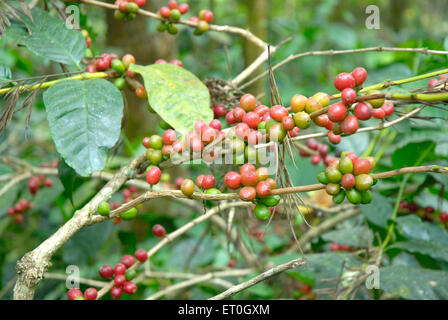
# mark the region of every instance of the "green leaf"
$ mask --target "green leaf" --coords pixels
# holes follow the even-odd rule
[[[362,247],[366,247],[370,244],[373,239],[373,235],[371,231],[367,227],[363,226],[357,226],[349,229],[345,229],[332,231],[325,234],[321,237],[326,241],[335,242],[339,244],[352,246],[358,248]]]
[[[434,223],[424,222],[418,217],[414,215],[408,215],[401,217],[397,218],[397,229],[400,234],[405,237],[412,240],[420,240],[432,242],[436,242],[444,246],[448,246],[448,233],[443,229]]]
[[[410,240],[406,241],[398,242],[391,246],[391,248],[397,248],[405,250],[412,253],[418,253],[422,254],[427,255],[435,259],[439,259],[441,260],[448,261],[448,246],[435,242],[423,240]]]
[[[392,161],[394,168],[398,168],[415,165],[417,160],[416,155],[420,156],[425,153],[427,154],[424,158],[420,159],[420,163],[425,161],[425,159],[434,153],[435,143],[431,141],[424,141],[422,142],[410,143],[405,146],[401,148],[397,148],[392,155]],[[430,150],[430,152],[426,151]]]
[[[370,222],[378,226],[383,228],[387,228],[387,222],[391,217],[393,212],[393,208],[388,199],[380,194],[375,193],[372,202],[368,204],[361,207],[361,212],[366,218]]]
[[[149,103],[156,112],[177,131],[183,134],[193,130],[195,122],[199,120],[203,120],[208,124],[213,118],[213,113],[210,107],[210,96],[207,88],[195,75],[183,68],[172,64],[155,64],[146,66],[133,65],[128,69],[142,75],[147,93]]]
[[[64,192],[65,196],[69,199],[72,205],[74,207],[73,196],[74,185],[76,178],[76,172],[69,166],[66,163],[62,158],[58,163],[58,175],[61,182],[64,188]]]
[[[429,300],[442,299],[448,299],[448,272],[442,271],[410,267],[402,265],[394,265],[380,268],[380,289],[381,289],[393,295],[406,299],[422,300],[423,299]]]
[[[66,162],[70,166],[81,176],[87,176],[104,168],[108,151],[117,141],[120,135],[121,121],[123,114],[123,99],[121,93],[109,82],[103,79],[91,79],[89,80],[70,80],[62,81],[54,85],[43,94],[43,98],[46,109],[51,134],[57,149]]]
[[[11,74],[11,69],[4,65],[0,65],[0,81],[10,80],[12,75]]]
[[[33,23],[28,17],[24,18],[32,33],[30,36],[24,24],[18,21],[12,21],[11,27],[7,28],[7,37],[12,39],[18,43],[25,46],[35,54],[52,60],[60,63],[74,65],[80,69],[79,63],[85,53],[86,49],[85,41],[81,33],[74,29],[68,29],[63,21],[52,16],[48,13],[37,7],[32,9]]]

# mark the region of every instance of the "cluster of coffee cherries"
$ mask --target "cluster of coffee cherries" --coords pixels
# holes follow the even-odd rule
[[[92,41],[87,30],[83,29],[82,31],[81,29],[81,33],[84,39],[85,39],[86,45],[87,48],[84,56],[86,57],[84,58],[89,58],[89,59],[93,57],[93,53],[91,49],[90,49],[92,42]]]
[[[84,294],[80,289],[76,288],[72,288],[67,292],[67,296],[69,300],[96,300],[96,299],[98,295],[97,289],[93,288],[89,288],[84,291]]]
[[[23,213],[27,212],[33,208],[33,204],[25,199],[21,198],[15,205],[7,209],[7,215],[11,217],[15,223],[19,224],[23,222],[24,218]]]
[[[343,152],[340,159],[336,159],[329,164],[325,171],[318,174],[317,178],[321,183],[326,185],[326,191],[328,194],[333,196],[333,201],[337,204],[342,203],[346,197],[348,201],[354,204],[366,204],[371,202],[372,198],[372,193],[370,189],[376,182],[370,174],[375,166],[375,161],[373,157],[359,158],[354,152]]]
[[[434,78],[429,80],[428,83],[428,87],[434,87],[439,81],[443,80],[448,79],[448,75],[444,74],[439,77],[439,79]]]
[[[328,145],[321,143],[316,140],[311,138],[306,140],[306,146],[310,149],[316,152],[317,153],[312,154],[302,149],[298,151],[298,154],[302,157],[310,157],[310,160],[311,164],[316,165],[320,163],[322,161],[326,167],[327,166],[335,159],[334,157],[328,154],[330,150]]]
[[[438,215],[434,207],[431,206],[421,207],[414,202],[407,202],[406,200],[402,200],[399,205],[398,212],[401,214],[416,214],[420,217],[429,222],[438,221],[444,225],[448,230],[448,212],[444,211],[440,211]]]
[[[169,62],[171,64],[172,64],[176,65],[180,67],[183,67],[183,63],[179,60],[178,59],[174,59]],[[159,59],[155,61],[155,64],[164,64],[169,63],[165,60],[163,59]]]
[[[44,187],[52,187],[53,185],[53,180],[44,176],[45,175],[40,175],[38,176],[34,176],[29,179],[28,180],[28,184],[27,182],[29,192],[33,195],[36,195],[39,190],[40,189]]]
[[[112,210],[116,209],[120,206],[120,202],[116,202],[112,203],[112,205],[105,201],[103,201],[98,204],[97,211],[101,216],[109,216],[111,211]],[[115,224],[119,224],[122,220],[131,220],[137,217],[138,211],[136,207],[133,207],[126,211],[122,213],[121,213],[119,217],[114,218],[114,222]]]
[[[131,21],[135,19],[137,14],[138,10],[144,6],[146,2],[146,0],[118,0],[114,2],[118,9],[114,11],[114,18],[117,20],[126,20]]]
[[[166,31],[170,34],[174,35],[178,33],[178,29],[175,23],[179,21],[182,15],[186,14],[189,10],[189,5],[185,3],[178,4],[177,1],[169,1],[167,6],[161,7],[158,13],[164,20],[163,20],[158,24],[157,29],[160,33]]]

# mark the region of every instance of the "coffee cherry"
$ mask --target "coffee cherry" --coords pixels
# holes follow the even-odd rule
[[[332,197],[332,199],[335,204],[339,204],[343,202],[345,198],[345,194],[346,195],[344,190],[340,190],[340,192]]]
[[[233,124],[237,122],[238,122],[235,118],[234,113],[232,112],[228,112],[226,115],[226,122],[229,124]]]
[[[182,15],[187,13],[189,10],[189,5],[185,3],[183,3],[179,5],[178,8],[178,9]]]
[[[171,23],[170,23],[167,25],[167,29],[168,33],[174,35],[178,33],[178,29],[177,26]]]
[[[125,274],[125,279],[128,281],[133,280],[136,276],[137,274],[135,270],[128,269]]]
[[[311,124],[311,119],[309,115],[305,112],[299,112],[295,113],[293,118],[294,118],[295,125],[299,128],[303,130],[309,128]]]
[[[122,90],[123,89],[125,85],[125,81],[124,78],[117,78],[116,80],[115,78],[113,85],[114,83],[114,85],[118,90]]]
[[[369,100],[366,100],[366,102],[370,103],[373,108],[375,109],[379,108],[384,104],[385,100],[384,96],[383,98],[377,98]],[[381,94],[382,94],[382,92],[378,90],[371,90],[365,93],[366,96]]]
[[[368,174],[371,170],[371,164],[369,160],[365,158],[360,158],[353,162],[353,173],[356,175],[364,174]]]
[[[135,258],[139,261],[141,262],[145,262],[148,258],[148,255],[146,250],[142,249],[138,249],[134,254]]]
[[[260,202],[265,205],[269,207],[273,207],[277,206],[281,199],[282,198],[278,195],[269,195],[271,196],[264,197],[259,199]],[[271,189],[272,191],[272,188]]]
[[[198,22],[197,21],[198,25],[194,31],[194,35],[200,35],[208,31],[209,29],[209,25],[206,21],[202,21],[202,20]]]
[[[67,296],[69,300],[74,300],[78,297],[82,297],[83,295],[82,291],[76,288],[72,288],[67,292]]]
[[[178,21],[180,19],[181,15],[180,11],[177,9],[172,9],[170,13],[170,19],[172,19],[174,21]]]
[[[162,137],[162,144],[167,145],[171,145],[176,141],[177,137],[176,131],[172,129],[169,129],[165,131]]]
[[[249,134],[247,138],[248,144],[251,145],[255,145],[262,141],[263,137],[262,133],[261,132],[256,130],[252,130]]]
[[[358,118],[352,115],[350,115],[346,117],[341,124],[341,128],[343,133],[347,135],[353,134],[354,133],[358,130],[359,126],[359,123]]]
[[[205,22],[211,23],[214,17],[213,13],[211,11],[207,10],[202,10],[199,15],[199,18],[202,20],[207,21]]]
[[[270,189],[273,190],[277,188],[277,185],[275,180],[271,178],[268,178],[264,181],[267,181],[270,185]]]
[[[330,251],[339,251],[340,249],[340,245],[334,242],[332,242],[330,246]]]
[[[327,167],[325,171],[325,174],[329,182],[334,183],[338,183],[340,182],[342,178],[342,174],[341,173],[337,168],[333,167]]]
[[[240,106],[247,112],[252,111],[255,109],[256,103],[256,99],[253,95],[249,94],[244,94],[240,99]]]
[[[351,74],[345,73],[341,73],[335,77],[334,81],[334,85],[337,90],[342,91],[347,88],[354,88],[356,84],[355,80]]]
[[[146,151],[146,153],[147,159],[150,160],[151,164],[156,165],[158,165],[163,159],[163,155],[161,151],[162,150],[156,150],[151,148]]]
[[[390,101],[385,101],[385,102],[381,107],[383,110],[385,114],[385,116],[391,116],[394,111],[394,104]]]
[[[330,98],[328,94],[323,92],[319,92],[315,94],[314,94],[312,98],[313,99],[317,101],[322,107],[327,107],[330,103]]]
[[[328,184],[329,182],[325,174],[325,172],[320,172],[317,176],[318,181],[323,184]]]
[[[94,288],[87,288],[84,293],[84,298],[85,296],[86,300],[96,300],[98,293],[96,289]]]
[[[367,204],[371,202],[373,198],[372,192],[370,190],[366,190],[361,192],[361,203],[363,204]]]
[[[126,69],[124,65],[121,60],[117,59],[115,59],[111,61],[111,66],[117,73],[122,74],[126,71]]]
[[[283,118],[287,116],[288,116],[288,111],[284,106],[276,105],[274,106],[272,106],[270,110],[270,114],[271,118],[277,121],[282,121]]]
[[[428,82],[428,87],[434,87],[438,82],[438,80],[434,78],[432,80],[431,78]]]
[[[319,126],[322,127],[326,127],[330,124],[330,120],[328,116],[328,114],[322,114],[318,116],[313,118],[314,123]]]
[[[142,98],[142,99],[147,98],[147,93],[145,88],[141,86],[140,86],[135,90],[135,94],[136,92],[137,97]]]
[[[194,184],[192,180],[190,179],[184,179],[182,182],[181,186],[181,190],[183,194],[189,197],[190,196],[194,193]]]
[[[110,206],[108,202],[104,201],[103,201],[99,203],[98,206],[97,210],[100,215],[104,216],[108,216],[110,212]]]
[[[159,183],[161,176],[161,172],[160,168],[156,167],[153,167],[149,169],[147,173],[146,178],[147,181],[151,186],[156,184]]]
[[[266,114],[269,114],[270,109],[266,106],[264,105],[261,105],[257,106],[254,110],[254,112],[258,114],[261,117]]]
[[[241,178],[240,174],[234,171],[229,171],[224,177],[224,183],[228,188],[233,190],[238,189],[241,185]]]
[[[202,141],[202,142],[207,144],[213,142],[217,135],[217,134],[216,130],[208,126],[203,129],[201,137]]]
[[[358,159],[358,156],[353,152],[343,152],[342,154],[341,152],[341,157],[347,157],[351,159],[353,163]]]
[[[190,141],[189,147],[192,152],[200,152],[204,149],[204,145],[202,141],[197,137],[193,137]]]
[[[172,59],[170,63],[176,65],[180,67],[183,67],[183,63],[181,61],[177,59]]]
[[[160,15],[164,18],[169,18],[171,13],[171,10],[167,7],[161,7],[159,11]]]
[[[341,136],[339,135],[337,135],[331,131],[329,131],[328,136],[328,140],[333,144],[339,144],[341,141]]]
[[[245,186],[254,186],[256,185],[258,181],[258,177],[255,170],[251,171],[248,170],[241,172],[241,183]]]
[[[322,109],[322,105],[316,100],[312,98],[308,98],[305,105],[305,112],[309,113],[309,114],[319,110]]]
[[[261,121],[260,117],[257,113],[253,112],[248,112],[248,113],[244,115],[242,121],[247,124],[250,128],[255,129],[256,129]]]
[[[357,103],[354,109],[354,114],[359,120],[363,120],[364,121],[370,119],[372,115],[373,109],[371,105],[369,103],[365,102],[360,102],[358,103]]]
[[[173,0],[170,0],[168,3],[168,7],[171,9],[176,9],[178,8],[178,4],[177,1]]]
[[[210,122],[209,127],[219,131],[222,129],[222,125],[220,121],[216,119],[215,119]]]
[[[276,124],[274,124],[269,130],[269,139],[270,141],[281,142],[286,136],[286,131],[282,125],[283,124],[278,123]]]
[[[234,118],[236,122],[238,122],[242,121],[244,116],[247,113],[240,107],[238,107],[233,110],[233,112]]]
[[[295,127],[295,123],[292,117],[287,116],[282,119],[282,125],[284,129],[289,131],[293,129]]]
[[[335,183],[328,183],[326,186],[326,190],[327,194],[331,195],[335,195],[339,193],[340,191],[340,185]]]
[[[307,99],[306,97],[302,95],[296,94],[291,99],[290,105],[291,107],[291,111],[295,113],[303,111],[305,109],[305,105],[307,101]]]
[[[351,202],[353,204],[358,204],[360,203],[362,198],[361,197],[361,193],[357,190],[355,188],[351,188],[353,189],[346,190],[346,196],[350,203]]]
[[[120,218],[123,220],[130,220],[134,219],[137,215],[138,214],[138,210],[136,208],[132,208],[120,214]]]
[[[341,123],[339,122],[332,122],[331,129],[331,131],[337,135],[343,134],[342,133]]]
[[[353,104],[356,100],[356,98],[357,94],[355,90],[351,88],[347,88],[343,90],[341,94],[341,99],[344,104],[349,105]]]
[[[196,179],[196,185],[200,188],[204,187],[203,186],[203,182],[205,175],[199,175]]]
[[[108,69],[109,65],[107,61],[108,60],[102,59],[98,59],[98,61],[96,63],[96,69],[99,71],[104,71]]]
[[[340,103],[335,103],[329,107],[328,114],[329,119],[333,122],[340,122],[344,120],[347,114],[348,110],[346,106],[344,104]]]
[[[213,187],[214,187],[215,183],[215,177],[212,175],[205,175],[202,182],[202,187],[207,190]]]
[[[94,65],[90,64],[92,65],[88,65],[85,70],[85,71],[89,73],[93,73],[97,72],[97,68],[96,65]]]
[[[122,291],[121,287],[114,286],[111,290],[110,295],[111,293],[112,298],[116,299],[120,299],[122,295]]]
[[[124,264],[120,263],[116,264],[114,268],[114,272],[115,276],[124,275],[126,271],[126,266]]]
[[[160,238],[160,237],[164,237],[166,235],[166,231],[164,227],[162,225],[158,224],[155,224],[152,229],[153,235]]]
[[[245,186],[240,190],[239,195],[240,199],[244,201],[251,201],[255,199],[256,195],[256,191],[254,187],[249,186]]]
[[[368,190],[373,184],[373,179],[371,175],[365,174],[361,174],[357,176],[356,179],[355,185],[357,190],[362,191]]]
[[[319,164],[322,159],[321,155],[319,154],[315,154],[317,155],[313,155],[310,160],[312,164],[316,165]]]
[[[139,6],[134,2],[128,2],[127,6],[126,7],[126,11],[129,13],[134,13],[138,12],[139,8]]]
[[[354,168],[353,161],[348,157],[342,157],[339,162],[338,168],[343,174],[352,173]]]
[[[216,119],[225,116],[227,114],[227,110],[226,109],[223,105],[219,104],[217,104],[213,106],[213,111],[215,120]]]
[[[355,80],[356,87],[357,86],[361,86],[365,81],[367,77],[367,72],[364,68],[360,67],[356,67],[351,73],[351,74]]]
[[[254,213],[257,219],[262,220],[267,220],[271,216],[271,212],[268,207],[262,204],[257,204],[254,209]]]
[[[265,129],[268,133],[270,129],[273,125],[281,123],[273,119],[270,119],[268,120],[267,121],[264,129]]]
[[[108,280],[112,278],[114,274],[114,269],[112,269],[112,267],[108,265],[104,265],[100,268],[99,273],[99,275],[104,279]]]
[[[256,188],[256,193],[258,197],[265,197],[271,194],[271,190],[269,182],[265,181],[261,181],[257,183]]]
[[[128,268],[132,266],[134,264],[135,260],[133,256],[131,255],[124,255],[121,259],[121,263],[122,263]]]
[[[141,8],[145,5],[146,1],[147,0],[132,0]]]
[[[355,176],[349,173],[346,173],[342,178],[341,182],[341,186],[345,189],[347,190],[353,188],[355,185]]]
[[[137,291],[137,287],[136,284],[130,281],[128,281],[123,284],[123,291],[128,294],[131,295],[132,295]]]

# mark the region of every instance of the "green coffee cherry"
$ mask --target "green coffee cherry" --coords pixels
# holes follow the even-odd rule
[[[339,193],[333,196],[333,202],[337,204],[339,204],[343,202],[345,198],[345,194],[346,195],[344,190],[341,190]]]
[[[373,198],[372,192],[370,190],[366,190],[361,192],[361,203],[363,204],[367,204],[371,202]]]
[[[361,203],[361,193],[357,190],[354,188],[353,188],[349,190],[346,190],[346,195],[348,200],[353,204],[357,204]]]
[[[273,207],[277,205],[280,201],[281,199],[280,195],[271,195],[259,199],[259,202],[269,207]]]
[[[325,172],[320,172],[317,176],[318,181],[323,184],[328,184],[329,182],[329,181],[326,176]]]
[[[117,89],[121,90],[123,89],[125,85],[125,81],[124,78],[118,78],[114,80],[114,85]]]
[[[149,146],[154,149],[159,150],[161,150],[163,147],[163,138],[158,135],[152,135],[150,138],[149,142]]]
[[[353,172],[353,163],[351,159],[347,157],[342,157],[339,162],[339,166],[338,167],[342,174],[351,173]]]
[[[294,116],[294,121],[297,127],[298,127],[301,129],[305,129],[309,128],[311,124],[311,120],[310,115],[305,112],[301,111],[303,112],[297,112]]]
[[[373,184],[373,179],[371,175],[365,174],[361,174],[357,176],[356,175],[355,183],[356,190],[363,191],[370,189]]]
[[[163,32],[167,30],[167,24],[163,21],[161,22],[157,25],[157,29],[159,32]]]
[[[165,130],[173,128],[166,122],[167,121],[162,120],[159,122],[159,126],[160,128]]]
[[[331,195],[337,195],[340,191],[340,185],[335,183],[328,183],[326,186],[326,192]]]
[[[329,182],[335,183],[339,183],[340,182],[342,178],[342,174],[341,173],[337,168],[333,167],[327,167],[325,171],[326,178],[327,178]]]
[[[178,33],[178,29],[177,26],[176,26],[172,24],[168,24],[167,29],[168,33],[174,35]]]
[[[91,49],[89,48],[87,48],[85,52],[85,53],[84,57],[88,59],[92,58],[93,57],[93,53]]]
[[[257,219],[258,218],[260,220],[266,220],[270,218],[271,213],[269,209],[266,205],[261,204],[257,204],[254,209],[254,213]]]
[[[120,74],[123,74],[126,70],[125,66],[124,65],[120,59],[113,59],[111,63],[111,67],[117,72]]]
[[[129,281],[133,280],[136,276],[136,272],[137,271],[133,270],[128,269],[127,271],[126,269],[125,276],[126,280]]]
[[[126,220],[130,220],[134,219],[137,215],[138,212],[136,208],[132,208],[124,212],[120,215],[121,219]]]
[[[100,215],[104,216],[108,216],[110,213],[110,206],[108,202],[104,201],[103,201],[99,203],[98,206],[97,210]]]

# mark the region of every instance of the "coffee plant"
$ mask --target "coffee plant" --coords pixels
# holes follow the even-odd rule
[[[218,10],[209,10],[207,2],[126,0],[108,1],[87,0],[51,1],[0,1],[0,113],[0,296],[4,298],[89,300],[106,299],[226,299],[234,296],[240,299],[448,299],[448,164],[448,129],[447,122],[448,78],[448,38],[423,41],[402,41],[395,47],[357,45],[356,49],[344,47],[347,41],[334,30],[327,37],[339,37],[338,49],[320,50],[330,44],[321,39],[314,51],[287,55],[301,46],[300,41],[314,42],[312,29],[299,29],[304,35],[280,40],[277,29],[270,37],[277,44],[271,44],[251,28],[232,26],[241,20],[220,2]],[[124,30],[132,45],[105,45],[105,39]],[[148,61],[145,50],[157,50],[178,44],[180,55],[157,54]],[[257,55],[241,64],[241,42],[256,49]],[[298,71],[294,65],[306,56],[311,66]],[[276,28],[293,28],[277,19]],[[253,86],[263,80],[265,85]]]

